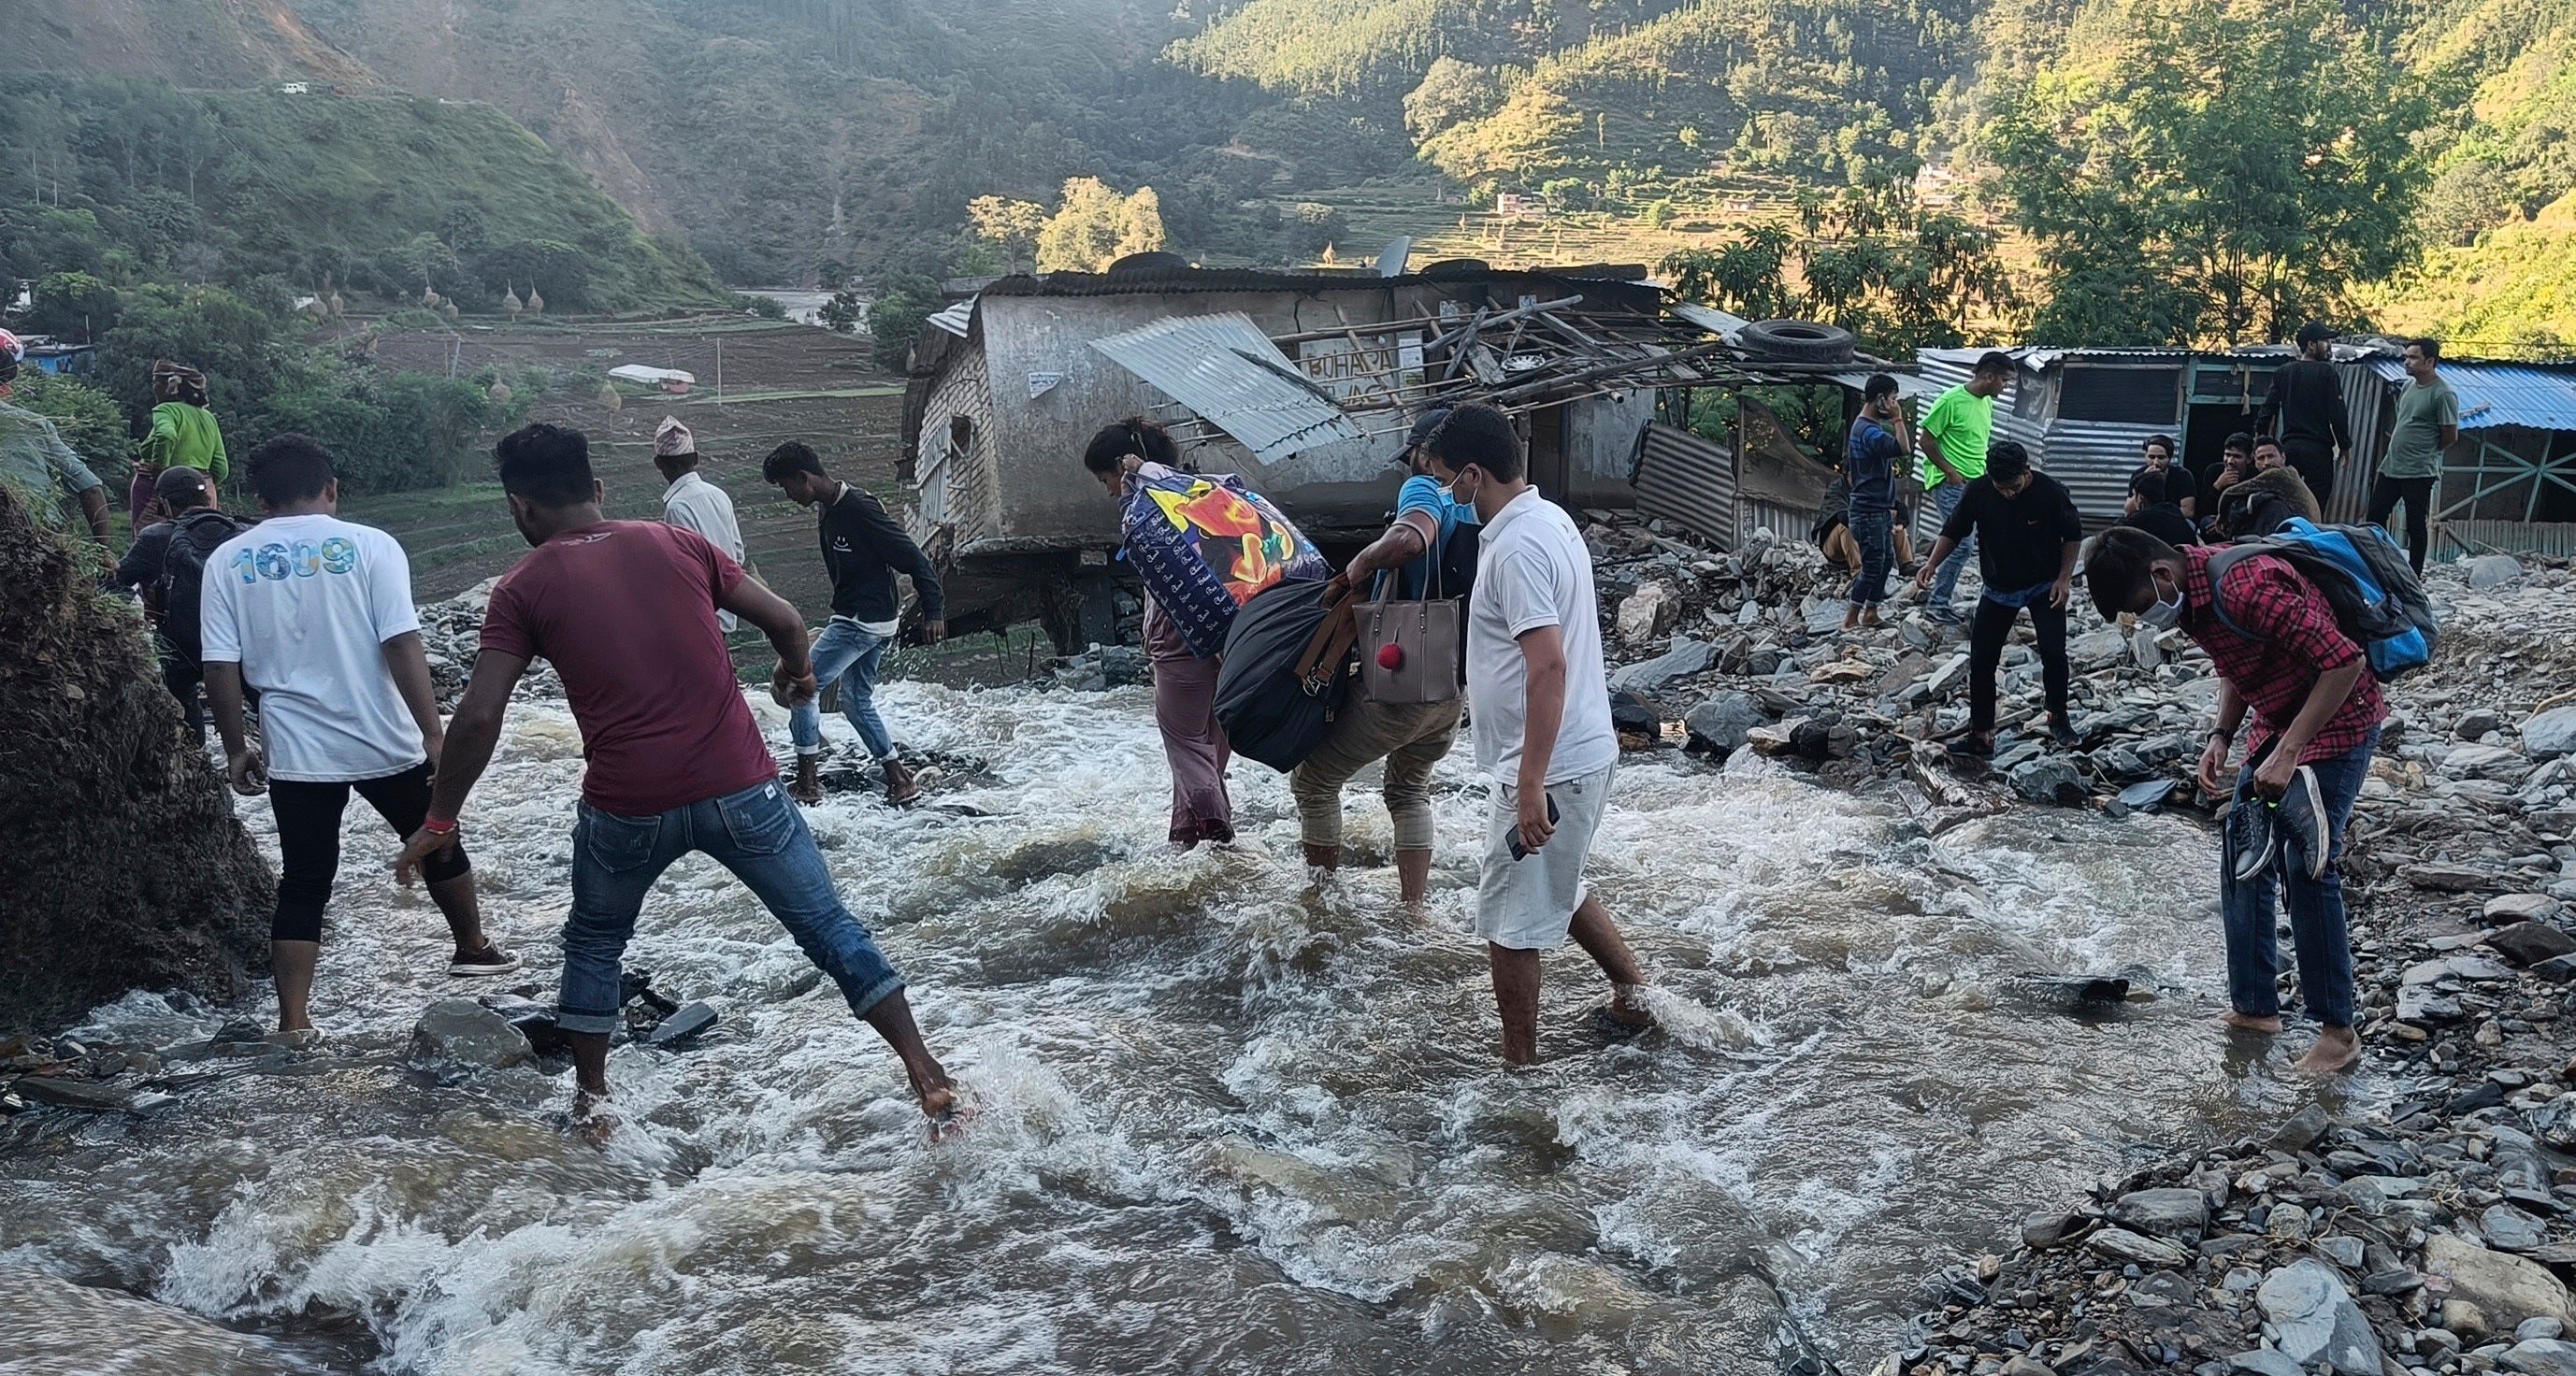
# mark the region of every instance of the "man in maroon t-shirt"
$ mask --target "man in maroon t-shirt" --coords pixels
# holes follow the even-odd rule
[[[710,855],[744,880],[901,1059],[925,1114],[944,1119],[956,1107],[951,1081],[920,1039],[899,978],[858,919],[842,904],[809,830],[787,795],[741,691],[716,618],[721,608],[768,633],[792,699],[815,693],[803,623],[796,611],[696,533],[656,522],[606,521],[581,432],[535,423],[501,441],[498,468],[514,522],[533,550],[494,588],[473,676],[449,729],[427,822],[408,841],[396,867],[400,876],[456,844],[458,814],[496,747],[511,691],[534,658],[554,664],[582,733],[587,764],[574,840],[571,910],[566,922],[558,1023],[570,1035],[577,1072],[576,1117],[594,1137],[607,1132],[605,1060],[621,1001],[620,962],[649,889],[668,866],[693,849]]]

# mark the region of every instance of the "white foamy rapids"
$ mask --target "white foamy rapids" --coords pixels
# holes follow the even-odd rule
[[[1347,798],[1355,866],[1317,886],[1304,869],[1284,778],[1238,763],[1239,846],[1176,855],[1163,845],[1168,788],[1144,690],[1077,696],[892,684],[880,703],[909,744],[986,765],[952,773],[912,812],[841,794],[809,815],[844,894],[907,976],[924,1033],[969,1088],[979,1116],[961,1140],[930,1144],[892,1058],[737,882],[701,857],[671,870],[628,955],[672,995],[715,1000],[725,1021],[686,1053],[620,1049],[610,1063],[628,1128],[604,1154],[559,1133],[569,1076],[521,1068],[442,1088],[399,1063],[419,1008],[452,993],[436,911],[385,878],[394,838],[354,805],[316,1000],[327,1046],[307,1059],[239,1063],[159,1117],[0,1127],[0,1263],[129,1290],[279,1344],[362,1344],[389,1373],[805,1372],[1768,1370],[1788,1333],[1865,1361],[1923,1304],[1920,1277],[2154,1142],[2236,1130],[2289,1097],[2265,1065],[2232,1064],[2206,1022],[2221,992],[2211,840],[2178,821],[2019,812],[1926,840],[1894,804],[1663,755],[1623,769],[1591,868],[1597,888],[1653,972],[1661,1031],[1625,1039],[1593,1019],[1607,988],[1575,948],[1548,957],[1539,1070],[1501,1069],[1484,952],[1468,933],[1481,807],[1465,740],[1438,774],[1435,893],[1420,913],[1399,907],[1374,770]],[[560,704],[524,703],[465,820],[490,922],[549,986],[556,974],[580,744]],[[138,995],[97,1010],[92,1035],[129,1042],[202,1039],[217,1015]],[[2079,1018],[2020,976],[2127,972],[2162,997]]]

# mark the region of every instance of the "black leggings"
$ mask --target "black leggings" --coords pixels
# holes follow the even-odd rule
[[[399,837],[407,839],[426,819],[431,798],[431,766],[426,761],[396,775],[351,782],[270,781],[269,797],[280,840],[281,875],[272,929],[272,941],[319,941],[323,913],[333,888],[339,861],[342,813],[353,789],[379,813]],[[468,873],[470,866],[461,844],[422,863],[423,878],[434,884]]]
[[[1971,730],[1992,731],[1996,720],[1997,680],[2000,658],[2020,610],[1981,597],[1976,605],[1971,628],[1970,668]],[[2070,675],[2066,647],[2067,612],[2040,601],[2028,606],[2042,664],[2047,707],[2052,717],[2068,714]]]
[[[2407,512],[2405,535],[2411,565],[2418,576],[2422,574],[2429,549],[2429,520],[2435,476],[2395,477],[2383,474],[2375,479],[2368,506],[2367,522],[2385,529],[2396,507],[2402,502]]]

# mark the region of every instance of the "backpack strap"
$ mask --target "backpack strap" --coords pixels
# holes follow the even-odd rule
[[[1329,682],[1344,657],[1349,654],[1357,638],[1355,614],[1356,592],[1345,583],[1338,595],[1329,597],[1324,606],[1324,617],[1310,637],[1306,650],[1297,663],[1295,673],[1311,693],[1319,690]]]
[[[2204,566],[2205,573],[2210,582],[2213,613],[2227,629],[2241,638],[2260,642],[2268,639],[2245,630],[2225,609],[2223,593],[2223,580],[2240,562],[2251,556],[2276,552],[2265,539],[2251,539],[2229,545],[2209,557]]]

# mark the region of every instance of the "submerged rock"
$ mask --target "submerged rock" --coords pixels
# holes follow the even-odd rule
[[[535,1058],[528,1038],[499,1014],[470,999],[454,998],[433,1003],[416,1022],[410,1045],[410,1059],[417,1065],[443,1073],[463,1070],[504,1068],[524,1064]]]

